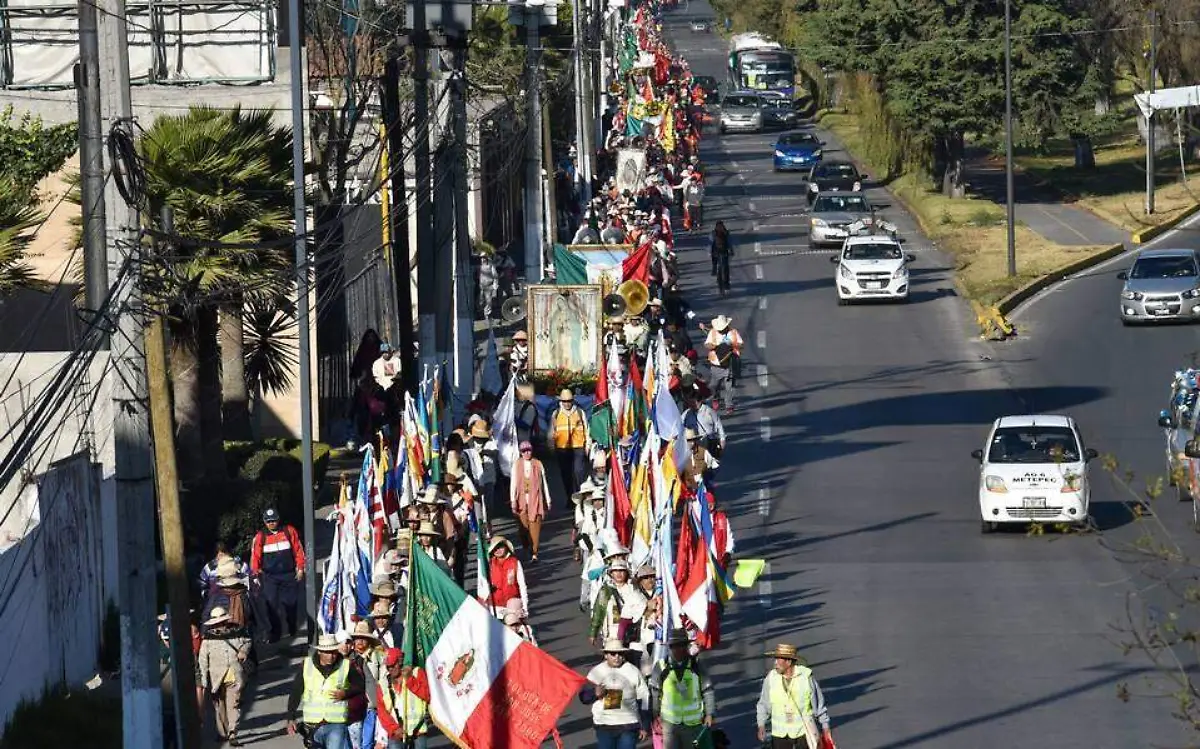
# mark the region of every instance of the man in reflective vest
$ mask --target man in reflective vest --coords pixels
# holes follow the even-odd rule
[[[312,657],[305,659],[301,672],[295,678],[289,698],[287,730],[289,734],[301,733],[310,741],[326,749],[350,749],[347,722],[350,700],[364,693],[364,677],[361,671],[352,668],[348,659],[343,656],[335,636],[322,634],[319,638]],[[302,725],[297,725],[297,717],[301,718]]]
[[[774,658],[774,667],[764,680],[756,710],[759,742],[766,742],[768,717],[770,721],[771,746],[775,749],[834,749],[826,706],[822,693],[810,669],[801,662],[794,645],[779,644],[775,650],[765,655]]]
[[[715,718],[715,697],[712,684],[705,671],[701,669],[695,657],[689,653],[689,639],[684,629],[671,630],[667,643],[669,650],[668,658],[655,664],[650,677],[651,713],[659,718],[663,749],[691,749],[702,733],[702,726],[712,728]]]
[[[386,683],[377,684],[375,701],[379,721],[388,737],[388,749],[427,749],[429,719],[427,704],[431,698],[428,680],[423,669],[403,665],[403,652],[395,647],[386,651],[385,662],[387,673]]]
[[[252,541],[250,568],[261,587],[261,592],[269,615],[270,625],[269,640],[273,642],[281,638],[286,623],[288,637],[294,637],[297,631],[297,612],[300,582],[303,578],[306,560],[302,541],[295,527],[282,522],[276,509],[270,508],[263,512],[264,529],[257,532]]]
[[[569,496],[577,492],[586,474],[586,446],[588,438],[587,424],[582,410],[575,404],[573,390],[564,387],[559,396],[559,406],[551,415],[548,437],[550,445],[554,448],[565,493]]]

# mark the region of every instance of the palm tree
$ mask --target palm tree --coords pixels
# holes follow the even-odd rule
[[[185,477],[224,476],[223,436],[249,438],[249,390],[245,379],[243,307],[249,302],[275,300],[285,292],[290,281],[291,191],[291,131],[273,124],[271,112],[231,110],[196,107],[182,115],[158,117],[140,140],[139,147],[145,165],[150,214],[157,217],[164,205],[173,208],[175,243],[153,268],[151,290],[168,303],[172,341],[171,364],[174,383],[174,407],[181,459],[192,459],[183,470]]]
[[[33,236],[33,230],[40,225],[42,218],[29,192],[20,189],[8,179],[0,179],[0,296],[5,296],[17,290],[28,288],[36,284],[33,269],[25,260],[25,251]]]

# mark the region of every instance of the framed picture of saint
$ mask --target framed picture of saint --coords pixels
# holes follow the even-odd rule
[[[603,293],[601,285],[533,285],[528,288],[527,310],[530,355],[528,368],[534,373],[560,369],[587,374],[597,374],[600,369],[602,338]]]

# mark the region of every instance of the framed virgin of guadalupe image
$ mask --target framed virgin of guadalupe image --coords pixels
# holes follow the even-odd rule
[[[584,374],[597,374],[600,369],[602,338],[603,294],[601,285],[533,285],[528,287],[528,300],[529,370],[534,373],[561,369]]]

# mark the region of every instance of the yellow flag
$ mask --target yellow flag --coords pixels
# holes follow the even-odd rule
[[[678,503],[682,495],[682,489],[681,482],[674,459],[675,445],[676,440],[672,439],[668,444],[661,463],[661,472],[664,494],[663,500],[670,498],[672,510],[678,512]]]
[[[752,587],[756,582],[765,567],[766,561],[762,559],[740,559],[735,561],[732,577],[736,586],[743,589]]]
[[[648,460],[639,460],[635,466],[630,488],[630,498],[634,520],[634,536],[643,541],[648,549],[652,539],[652,524],[651,497],[649,481]]]

